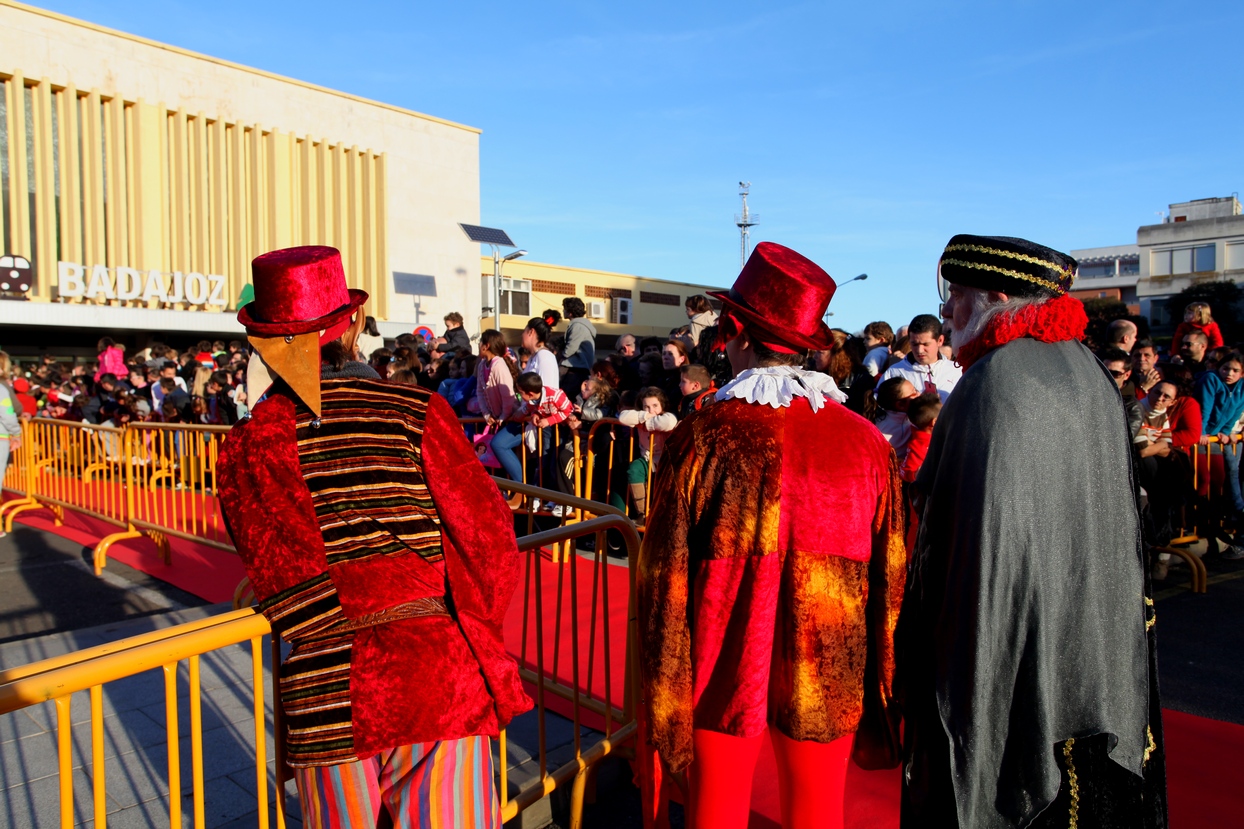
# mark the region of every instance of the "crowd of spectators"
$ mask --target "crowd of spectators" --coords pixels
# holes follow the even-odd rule
[[[575,436],[583,449],[595,423],[612,417],[621,424],[596,436],[593,452],[614,454],[611,474],[580,485],[593,498],[610,501],[642,522],[646,511],[646,489],[668,433],[684,418],[715,401],[717,390],[732,380],[731,364],[718,344],[718,316],[707,296],[692,296],[684,304],[688,322],[663,338],[620,335],[608,357],[597,356],[597,333],[580,298],[567,298],[562,308],[531,318],[514,344],[496,330],[484,330],[474,348],[458,313],[447,315],[444,334],[428,342],[414,334],[401,334],[389,347],[369,316],[354,357],[369,364],[383,380],[422,386],[442,395],[461,417],[482,419],[484,426],[468,427],[481,457],[499,473],[575,492]],[[1147,503],[1147,529],[1154,546],[1162,547],[1193,521],[1233,533],[1244,529],[1244,503],[1238,447],[1244,428],[1244,354],[1227,346],[1207,304],[1192,303],[1165,353],[1125,318],[1111,322],[1098,355],[1120,389],[1135,448],[1135,464]],[[9,402],[18,418],[46,418],[115,426],[136,422],[230,425],[247,414],[246,372],[250,353],[241,341],[201,341],[180,350],[158,342],[128,355],[121,343],[101,338],[95,363],[67,362],[50,355],[7,367]],[[896,330],[883,320],[869,323],[858,336],[834,328],[831,348],[809,354],[805,369],[829,375],[846,397],[846,406],[874,423],[894,448],[904,481],[914,481],[942,404],[951,396],[961,375],[938,318],[924,313]],[[1222,494],[1218,500],[1208,499],[1211,456]],[[1206,474],[1194,474],[1194,447],[1209,447],[1200,455]],[[634,439],[626,457],[619,456],[620,434]],[[1169,559],[1157,558],[1154,577],[1165,578]],[[1223,556],[1244,559],[1244,549],[1227,544]]]
[[[149,421],[173,423],[231,425],[246,411],[245,384],[247,354],[240,341],[203,340],[182,351],[157,342],[127,356],[124,346],[106,337],[98,342],[95,364],[65,361],[47,353],[30,362],[13,365],[10,382],[24,417],[53,419],[113,426]]]

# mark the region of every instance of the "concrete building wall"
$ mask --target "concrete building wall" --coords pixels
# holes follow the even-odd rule
[[[381,159],[382,176],[372,179],[368,198],[382,199],[384,226],[363,232],[360,258],[384,250],[384,262],[377,262],[375,289],[382,291],[389,334],[440,319],[446,311],[480,306],[480,282],[476,275],[479,248],[464,237],[457,222],[479,222],[479,130],[197,54],[4,0],[0,0],[0,77],[24,76],[23,83],[45,96],[56,94],[68,101],[92,95],[125,102],[128,111],[141,101],[157,122],[168,113],[184,112],[191,121],[197,116],[209,127],[217,121],[256,130],[265,141],[271,132],[278,153],[309,152],[323,143],[368,159]],[[303,243],[297,221],[298,205],[266,205],[276,215],[265,249]],[[283,182],[280,164],[266,171],[275,185],[288,185],[296,200],[304,196],[296,182]],[[424,295],[395,292],[393,273],[421,277],[398,281],[419,286]],[[159,151],[139,152],[138,164],[161,165]],[[50,171],[39,170],[32,189],[54,184]],[[250,278],[231,261],[230,283],[239,284]],[[47,262],[49,251],[8,250]],[[0,323],[13,312],[16,303],[0,303]],[[190,270],[190,265],[170,261],[171,269]],[[11,205],[3,205],[3,221],[10,221]],[[279,220],[280,215],[292,215],[286,228]],[[95,314],[107,323],[105,308]]]
[[[1142,310],[1160,330],[1175,324],[1165,306],[1165,299],[1195,284],[1225,280],[1244,283],[1244,216],[1230,215],[1204,219],[1165,223],[1140,227],[1137,232],[1140,251],[1141,278],[1136,286]]]

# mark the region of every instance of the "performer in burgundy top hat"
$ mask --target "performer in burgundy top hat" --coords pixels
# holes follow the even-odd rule
[[[370,826],[389,817],[396,826],[493,827],[501,825],[488,738],[531,705],[502,642],[501,625],[518,577],[519,558],[510,512],[444,400],[419,388],[383,383],[367,365],[351,360],[364,320],[365,292],[347,288],[340,255],[333,247],[299,247],[268,253],[253,260],[255,299],[238,311],[254,354],[249,365],[251,417],[234,427],[224,444],[217,469],[223,513],[265,616],[293,649],[281,667],[280,692],[289,765],[294,768],[307,827]]]
[[[769,732],[777,755],[783,818],[785,826],[842,826],[842,789],[853,736],[856,761],[871,767],[897,763],[897,727],[892,702],[893,629],[902,594],[906,564],[899,473],[893,452],[875,427],[840,404],[846,399],[827,375],[801,370],[807,351],[829,348],[833,338],[822,319],[836,286],[826,272],[792,249],[761,242],[729,292],[714,293],[723,303],[719,330],[737,377],[717,393],[717,402],[689,416],[669,438],[656,479],[638,577],[643,683],[653,745],[670,771],[689,770],[689,827],[746,827],[753,770],[763,736]]]

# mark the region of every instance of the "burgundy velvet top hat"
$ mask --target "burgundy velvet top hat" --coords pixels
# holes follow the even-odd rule
[[[334,328],[345,322],[369,297],[365,291],[347,288],[341,257],[337,249],[325,246],[300,246],[273,251],[256,257],[251,263],[255,299],[238,310],[237,318],[250,334],[267,337],[302,334]]]
[[[771,242],[761,242],[756,246],[730,291],[708,291],[708,295],[722,301],[719,342],[729,341],[743,329],[770,349],[783,353],[829,349],[833,342],[832,332],[822,319],[837,287],[833,279],[815,263],[793,250]]]

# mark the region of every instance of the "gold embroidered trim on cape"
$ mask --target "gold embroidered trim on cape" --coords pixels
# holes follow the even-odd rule
[[[1075,742],[1074,737],[1064,742],[1063,754],[1067,764],[1068,775],[1070,790],[1070,804],[1069,829],[1077,829],[1078,821],[1079,792],[1077,775],[1072,757],[1072,748]]]

